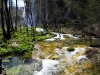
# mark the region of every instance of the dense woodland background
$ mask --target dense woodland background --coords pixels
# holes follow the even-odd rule
[[[55,29],[56,28],[67,27],[73,28],[74,32],[76,30],[81,31],[90,35],[93,35],[99,38],[100,38],[99,25],[100,27],[100,15],[99,11],[100,7],[100,1],[98,0],[35,0],[26,0],[24,1],[26,5],[25,8],[25,14],[27,19],[25,21],[25,17],[22,16],[23,12],[22,10],[24,9],[23,7],[19,8],[18,8],[17,4],[17,0],[16,1],[16,7],[13,6],[12,0],[1,0],[0,3],[0,25],[2,29],[3,34],[3,38],[6,39],[10,39],[11,37],[11,32],[16,31],[18,26],[23,26],[27,27],[28,25],[35,26],[42,24],[45,29],[48,27],[48,28],[52,28],[51,27]],[[35,15],[35,21],[33,20],[34,18]],[[33,3],[35,4],[32,4]],[[87,28],[89,29],[86,29]]]

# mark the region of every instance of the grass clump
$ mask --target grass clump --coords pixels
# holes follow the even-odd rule
[[[66,49],[69,51],[74,51],[75,50],[73,46],[70,46]]]

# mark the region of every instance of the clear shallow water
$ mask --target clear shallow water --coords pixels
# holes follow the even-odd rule
[[[18,74],[20,71],[20,69],[22,65],[23,61],[23,59],[22,58],[18,56],[15,56],[11,57],[13,56],[10,56],[6,57],[2,57],[2,65],[5,69],[8,74],[7,75],[13,74],[11,75]]]

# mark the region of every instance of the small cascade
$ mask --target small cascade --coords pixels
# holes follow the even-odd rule
[[[65,34],[58,33],[54,33],[56,36],[52,38],[44,40],[47,41],[55,41],[57,39],[61,40],[65,40],[67,38],[64,38],[64,35],[65,35],[69,37],[77,40],[78,39],[80,38],[78,37],[76,37],[71,34]]]
[[[32,0],[30,1],[30,7],[28,6],[28,4],[26,3],[24,4],[25,7],[24,8],[23,16],[24,16],[24,22],[26,25],[33,25],[36,26],[35,0]],[[30,10],[29,9],[30,8]],[[28,7],[29,7],[29,8]]]
[[[56,36],[52,38],[44,40],[47,41],[55,41],[57,39],[64,40],[66,39],[62,36],[64,35],[60,33],[54,33]]]
[[[45,59],[43,60],[42,61],[42,69],[39,71],[35,71],[33,75],[54,75],[58,72],[57,65],[58,63],[59,65],[59,62],[55,60],[51,60],[47,59],[49,60]]]

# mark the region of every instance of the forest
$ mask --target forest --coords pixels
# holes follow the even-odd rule
[[[99,69],[100,63],[100,12],[100,0],[0,0],[0,75],[100,75],[100,67]]]

